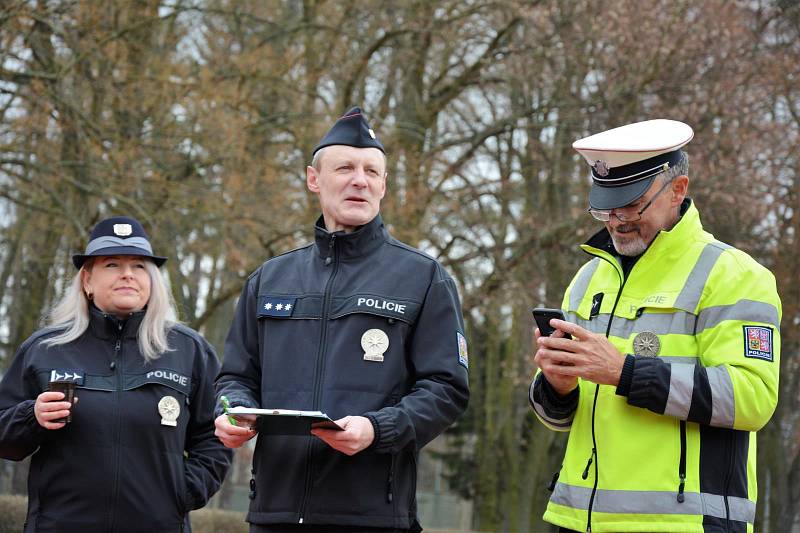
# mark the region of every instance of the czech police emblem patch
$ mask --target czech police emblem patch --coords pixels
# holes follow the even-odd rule
[[[459,363],[466,368],[468,368],[469,361],[468,360],[468,355],[467,342],[465,337],[459,332],[457,332],[458,356]]]
[[[773,333],[771,328],[759,326],[743,326],[744,334],[744,339],[745,357],[756,358],[769,361],[773,361]]]

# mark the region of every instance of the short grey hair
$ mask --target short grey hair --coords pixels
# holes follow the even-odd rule
[[[680,152],[681,157],[678,163],[669,167],[667,171],[661,173],[660,176],[663,176],[662,183],[673,180],[679,176],[684,175],[688,176],[689,166],[689,161],[688,154],[682,150]]]
[[[139,327],[137,338],[140,351],[146,362],[157,359],[163,352],[171,351],[167,338],[169,331],[178,324],[176,308],[171,294],[167,288],[166,281],[158,267],[151,260],[145,260],[145,266],[151,281],[151,290],[144,317]],[[77,339],[87,330],[89,323],[89,300],[84,292],[81,277],[82,270],[91,270],[94,260],[89,258],[72,280],[61,299],[47,317],[47,325],[64,330],[61,333],[44,341],[45,345],[52,346],[66,344]]]
[[[314,168],[318,173],[321,169],[321,161],[323,154],[327,147],[328,146],[321,148],[313,154],[312,160],[310,166]],[[388,160],[385,153],[381,151],[384,158],[384,172],[388,172],[387,171],[386,167],[388,163]]]
[[[321,161],[324,150],[325,152],[326,146],[314,152],[310,166],[319,172],[321,169]]]

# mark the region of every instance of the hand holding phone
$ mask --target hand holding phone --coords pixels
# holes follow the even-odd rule
[[[563,313],[560,309],[540,308],[534,308],[532,311],[534,319],[540,332],[540,336],[551,336],[555,330],[550,324],[550,320],[554,318],[556,319],[565,320],[565,317]],[[571,334],[564,332],[564,338],[572,339]]]
[[[48,390],[52,392],[61,392],[65,395],[63,401],[68,402],[74,406],[76,399],[75,395],[76,383],[70,379],[65,381],[50,381],[48,384]],[[54,423],[70,423],[72,419],[71,414],[71,408],[69,413],[66,417],[51,421]]]

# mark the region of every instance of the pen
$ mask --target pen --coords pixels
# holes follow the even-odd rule
[[[220,402],[223,408],[224,413],[227,415],[230,424],[236,426],[238,425],[236,419],[229,414],[229,410],[230,406],[228,398],[223,394],[220,398]]]

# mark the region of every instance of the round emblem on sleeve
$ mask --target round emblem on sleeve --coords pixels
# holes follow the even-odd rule
[[[364,360],[368,361],[381,362],[385,361],[383,355],[388,348],[389,344],[389,339],[386,333],[379,329],[368,329],[362,336],[361,341],[361,345],[364,351]]]
[[[164,396],[158,403],[158,411],[161,416],[161,424],[169,426],[177,426],[177,420],[180,414],[180,405],[177,399],[172,396]]]
[[[633,345],[634,354],[638,356],[649,357],[655,357],[660,352],[660,341],[658,337],[655,333],[647,331],[638,333],[634,338]]]

